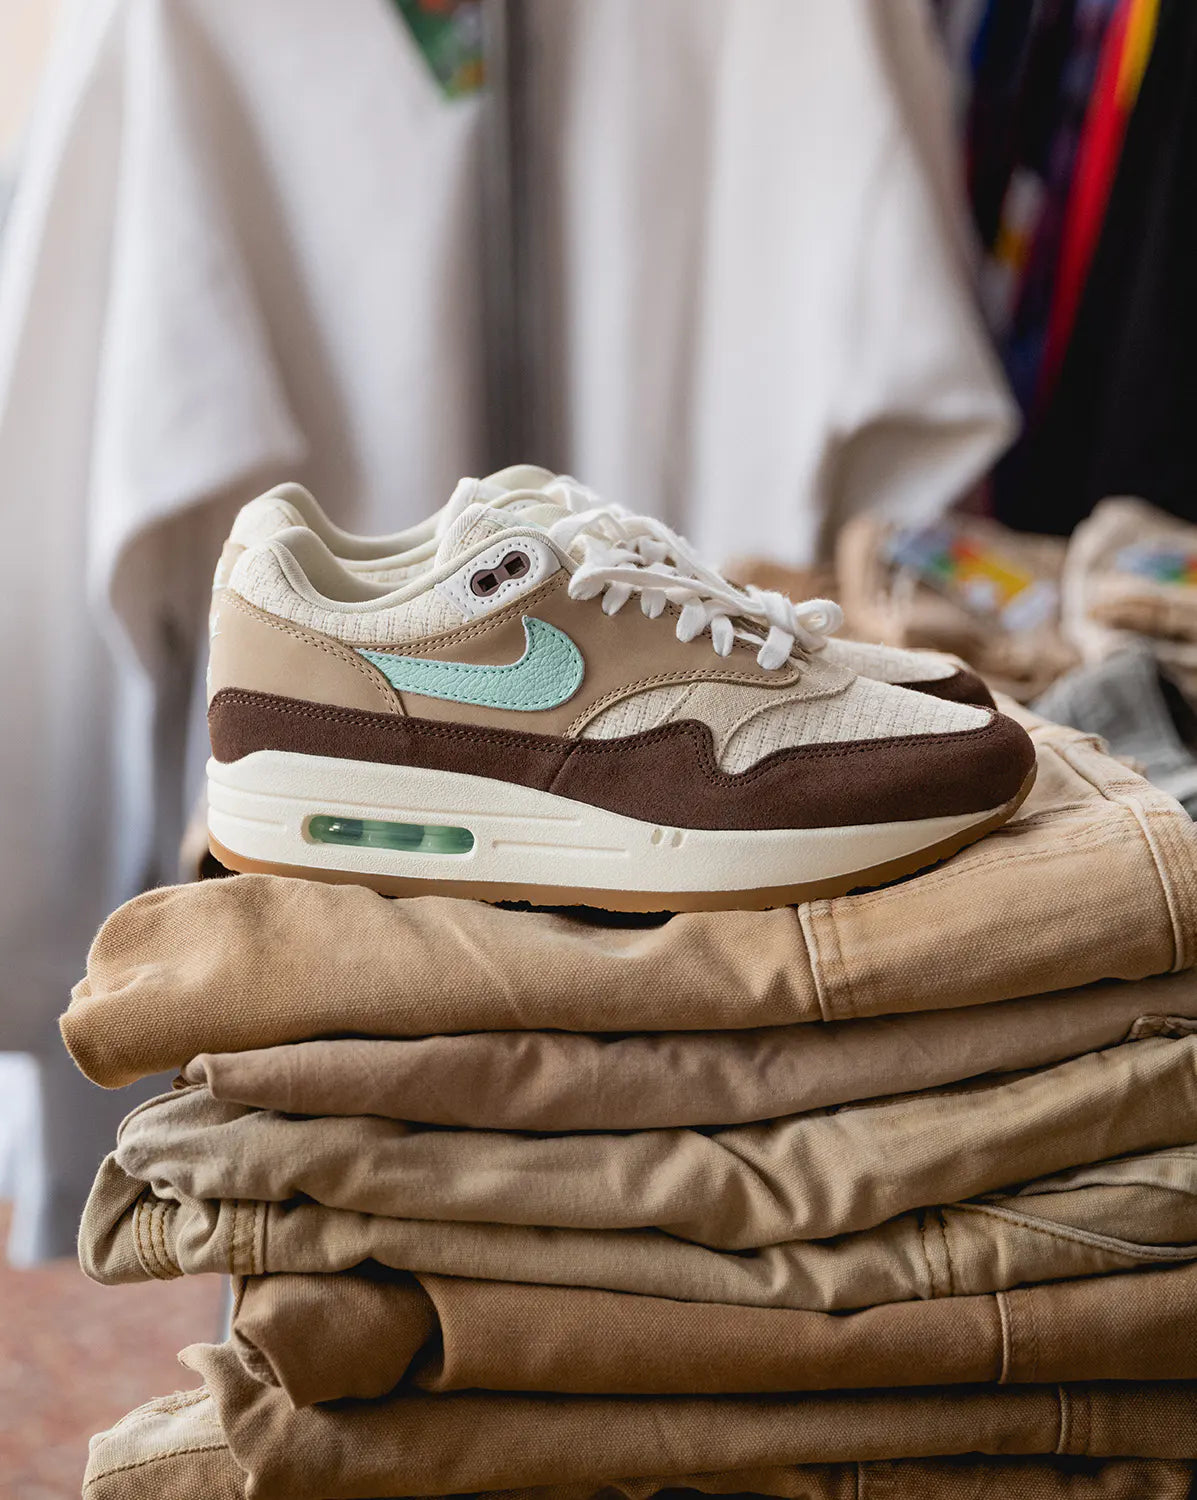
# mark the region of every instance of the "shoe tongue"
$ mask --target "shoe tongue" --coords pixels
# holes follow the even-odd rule
[[[531,464],[516,464],[492,473],[480,482],[500,493],[521,490],[542,490],[557,478],[553,472],[540,466]]]
[[[523,464],[508,467],[481,479],[465,478],[459,482],[441,516],[438,532],[443,538],[470,505],[481,504],[503,513],[512,518],[546,527],[568,513],[568,509],[541,491],[557,477],[552,472],[539,466]]]
[[[436,553],[436,562],[438,566],[457,557],[492,536],[500,534],[517,525],[532,525],[545,529],[569,513],[568,509],[545,496],[520,492],[491,499],[483,496],[465,505],[442,533]],[[487,481],[469,481],[481,488]]]
[[[468,505],[451,521],[441,537],[437,548],[435,562],[439,566],[458,557],[489,537],[508,529],[511,522],[485,504],[475,502]]]
[[[513,524],[516,519],[546,528],[570,513],[567,508],[554,501],[548,496],[539,497],[523,494],[503,498],[490,502],[491,508],[510,519],[508,524]]]

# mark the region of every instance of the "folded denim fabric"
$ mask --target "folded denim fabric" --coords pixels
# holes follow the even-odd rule
[[[1056,1458],[953,1458],[791,1466],[630,1479],[612,1478],[580,1484],[476,1491],[476,1500],[644,1500],[692,1491],[725,1496],[757,1494],[788,1500],[988,1500],[1188,1500],[1195,1466],[1185,1461]],[[212,1398],[202,1389],[152,1400],[92,1439],[83,1491],[86,1500],[246,1500],[246,1476],[226,1445]]]
[[[996,690],[1026,702],[1036,697],[1057,677],[1077,663],[1077,651],[1062,634],[1057,600],[1044,618],[1019,628],[1006,627],[995,615],[970,608],[891,560],[891,545],[899,527],[870,515],[851,519],[840,531],[836,544],[837,596],[845,611],[846,633],[900,647],[932,647],[962,656]],[[957,514],[946,521],[962,542],[1014,565],[1045,591],[1058,591],[1066,545],[1059,538],[1018,533],[985,518]]]
[[[989,1295],[889,1304],[845,1315],[697,1303],[600,1291],[395,1273],[376,1266],[345,1275],[249,1277],[238,1282],[231,1340],[248,1373],[261,1383],[279,1385],[295,1407],[347,1398],[376,1399],[403,1385],[429,1391],[481,1390],[636,1395],[751,1393],[965,1384],[1063,1382],[1114,1379],[1197,1379],[1197,1341],[1191,1335],[1197,1308],[1197,1266],[1061,1282]]]
[[[125,1172],[111,1156],[103,1163],[84,1212],[78,1249],[85,1273],[105,1284],[206,1273],[251,1275],[340,1271],[374,1260],[393,1269],[495,1280],[592,1287],[697,1301],[836,1311],[894,1302],[987,1292],[1142,1267],[1181,1264],[1197,1258],[1197,1145],[1081,1168],[970,1202],[907,1213],[875,1228],[824,1242],[803,1240],[743,1254],[714,1250],[655,1231],[558,1230],[487,1223],[441,1223],[332,1209],[302,1199],[279,1203],[220,1196],[205,1200],[188,1197],[166,1182],[152,1185]]]
[[[1037,785],[1013,822],[929,872],[882,889],[770,912],[701,913],[678,916],[657,927],[616,927],[556,913],[518,913],[443,897],[391,901],[363,888],[257,875],[149,891],[123,906],[101,928],[61,1026],[65,1042],[82,1070],[97,1083],[115,1087],[209,1052],[227,1052],[346,1034],[389,1037],[518,1030],[606,1032],[740,1029],[972,1006],[1115,978],[1130,980],[1192,967],[1197,959],[1197,828],[1177,804],[1076,731],[1029,721],[1040,754]]]
[[[488,1032],[414,1039],[344,1038],[295,1043],[243,1052],[201,1054],[182,1069],[184,1081],[204,1084],[216,1099],[299,1115],[365,1115],[464,1128],[551,1131],[628,1130],[753,1122],[900,1092],[914,1092],[984,1075],[1044,1067],[1136,1037],[1183,1029],[1197,1020],[1197,973],[1187,972],[1142,981],[1089,986],[1074,991],[968,1008],[825,1024],[717,1032],[677,1032],[609,1037],[561,1032]]]
[[[1104,660],[1071,671],[1038,700],[1035,708],[1053,719],[1104,738],[1114,753],[1136,764],[1151,781],[1180,802],[1192,818],[1197,815],[1197,758],[1184,743],[1173,712],[1179,707],[1192,717],[1174,690],[1170,697],[1154,653],[1142,646],[1118,650]]]
[[[278,1203],[304,1197],[328,1207],[396,1218],[603,1230],[654,1228],[717,1249],[742,1250],[864,1231],[912,1209],[962,1200],[1066,1169],[1197,1141],[1197,1035],[1146,1038],[1034,1072],[713,1131],[680,1129],[548,1136],[419,1127],[371,1116],[297,1117],[214,1100],[201,1085],[157,1097],[129,1113],[118,1130],[115,1159],[130,1175],[194,1199],[230,1198]]]
[[[1063,626],[1085,662],[1097,662],[1127,645],[1146,643],[1170,673],[1190,695],[1197,690],[1197,587],[1173,580],[1197,550],[1197,527],[1137,499],[1118,497],[1102,500],[1074,532],[1068,547],[1062,579]]]
[[[218,1410],[221,1428],[253,1500],[327,1500],[383,1494],[453,1494],[495,1488],[588,1482],[599,1478],[974,1453],[1177,1459],[1197,1454],[1197,1384],[1185,1382],[996,1386],[745,1397],[661,1397],[547,1396],[466,1392],[441,1395],[401,1394],[379,1400],[294,1409],[280,1389],[253,1381],[230,1346],[190,1346],[179,1358],[201,1374]]]

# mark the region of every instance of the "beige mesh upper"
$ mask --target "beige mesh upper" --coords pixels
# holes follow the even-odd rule
[[[397,564],[387,567],[383,567],[359,565],[357,570],[370,581],[389,588],[396,589],[409,582],[428,568],[430,561],[426,558],[416,563],[410,564]]]
[[[891,684],[919,683],[946,680],[959,669],[960,663],[950,656],[938,652],[909,650],[831,638],[824,649],[824,654],[833,661],[860,675]]]
[[[230,541],[246,549],[265,541],[292,526],[306,524],[304,517],[296,507],[280,496],[271,492],[256,498],[241,508],[230,532]]]
[[[297,509],[275,493],[269,492],[249,502],[240,509],[216,566],[213,584],[214,591],[227,586],[234,566],[243,552],[267,540],[292,526],[304,524],[304,519]]]
[[[860,675],[890,684],[941,681],[953,675],[961,664],[949,655],[931,651],[915,651],[831,638],[823,651],[824,659]],[[308,525],[307,517],[285,497],[300,487],[287,485],[249,502],[238,514],[217,570],[215,587],[227,585],[233,567],[242,551],[263,542],[294,525]],[[400,537],[353,537],[355,556],[345,556],[338,548],[338,538],[350,539],[328,521],[324,538],[348,570],[384,588],[398,589],[413,581],[433,563],[427,541],[409,554],[377,551]],[[402,633],[390,637],[399,642],[453,626],[457,621],[443,619],[442,613],[434,608],[427,613],[428,625],[419,610],[411,611],[409,628],[406,606]],[[520,488],[540,488],[554,477],[550,471],[524,465],[500,472],[488,480]],[[555,503],[538,504],[530,498],[518,498],[510,503],[512,516],[546,525],[566,512]],[[322,628],[310,612],[298,613],[275,607],[264,597],[246,594],[261,607],[315,628]],[[380,639],[381,635],[363,636],[355,625],[347,624],[343,637],[346,641]],[[324,516],[313,497],[301,490],[308,511]],[[509,504],[501,494],[488,503],[502,510]],[[646,704],[641,713],[653,711]]]
[[[460,625],[463,615],[451,602],[431,588],[416,593],[414,597],[385,609],[370,609],[359,612],[342,609],[330,609],[314,603],[298,592],[285,572],[278,553],[274,548],[264,547],[244,554],[237,565],[233,585],[243,596],[262,610],[355,645],[386,641],[399,643],[417,639]]]
[[[959,732],[983,727],[990,717],[987,710],[946,702],[858,676],[844,689],[813,697],[799,688],[787,693],[763,695],[758,688],[710,683],[654,688],[624,700],[602,711],[583,728],[582,737],[612,739],[687,719],[699,719],[711,727],[720,768],[730,773],[742,772],[773,751],[803,744],[844,742],[907,735]]]
[[[859,676],[846,690],[831,697],[764,707],[731,736],[720,759],[721,767],[730,772],[742,771],[774,751],[795,745],[842,742],[924,734],[950,733],[981,728],[990,720],[989,712],[969,706],[945,702]]]
[[[652,687],[610,704],[570,732],[597,739],[621,738],[687,719],[709,725],[719,766],[730,774],[744,771],[775,751],[791,747],[976,730],[989,723],[989,711],[913,692],[876,679],[882,672],[914,682],[952,675],[954,661],[936,653],[896,651],[833,640],[804,661],[798,680],[787,688],[709,680]],[[535,556],[544,535],[534,527],[508,528],[494,511],[472,506],[458,517],[441,538],[441,564],[424,575],[399,580],[400,595],[393,599],[360,575],[352,580],[310,531],[292,534],[245,552],[235,566],[231,587],[260,609],[353,646],[411,643],[459,627],[470,614],[446,569],[455,559],[486,556],[477,544],[524,535],[534,540],[525,549]],[[578,601],[578,610],[601,609],[598,598]],[[658,622],[663,635],[672,628],[669,618]],[[630,598],[623,608],[638,611],[639,601]],[[869,675],[853,675],[853,663]],[[640,668],[639,681],[652,675]]]

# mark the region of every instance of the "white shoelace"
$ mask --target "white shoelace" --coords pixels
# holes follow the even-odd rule
[[[701,562],[686,541],[659,521],[598,502],[593,493],[565,475],[543,491],[572,512],[547,528],[550,539],[567,552],[580,542],[583,553],[567,587],[571,597],[583,599],[601,595],[604,612],[614,614],[638,593],[643,614],[656,619],[670,602],[682,609],[675,628],[678,639],[687,643],[709,629],[715,653],[726,658],[738,637],[758,646],[757,661],[765,671],[783,668],[797,649],[819,651],[842,622],[840,607],[830,600],[813,599],[795,603],[782,594],[749,585],[740,589]]]

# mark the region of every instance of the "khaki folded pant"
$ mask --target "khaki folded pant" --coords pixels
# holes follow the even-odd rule
[[[311,1041],[239,1052],[202,1054],[183,1069],[185,1081],[205,1084],[214,1098],[261,1108],[314,1116],[365,1115],[465,1128],[550,1131],[629,1130],[760,1121],[884,1095],[928,1089],[986,1074],[1044,1067],[1133,1038],[1181,1030],[1197,1021],[1197,973],[1189,971],[1144,981],[1095,985],[1072,991],[969,1008],[805,1026],[717,1032],[678,1032],[611,1037],[544,1031],[475,1033],[404,1040],[349,1038]]]
[[[674,1129],[619,1134],[533,1135],[413,1127],[372,1116],[295,1117],[214,1100],[201,1086],[158,1097],[130,1113],[119,1129],[115,1160],[131,1175],[191,1198],[284,1202],[303,1196],[328,1207],[394,1218],[603,1230],[654,1228],[720,1250],[745,1250],[798,1240],[820,1240],[874,1227],[912,1209],[966,1199],[1061,1170],[1197,1141],[1197,1040],[1196,1036],[1148,1038],[1027,1074],[711,1132]]]
[[[759,1494],[793,1500],[1189,1500],[1194,1465],[1185,1461],[1054,1458],[956,1458],[861,1462],[747,1469],[640,1479],[615,1478],[556,1486],[476,1490],[477,1500],[614,1500],[647,1500],[688,1490],[716,1495]],[[203,1389],[153,1400],[92,1440],[83,1490],[84,1500],[246,1500],[246,1476],[228,1449],[212,1398]]]
[[[885,1305],[846,1315],[694,1303],[592,1290],[389,1273],[378,1267],[344,1275],[252,1277],[238,1282],[232,1341],[248,1373],[261,1383],[280,1386],[295,1407],[346,1398],[379,1398],[404,1383],[427,1391],[481,1390],[641,1395],[751,1393],[965,1384],[1197,1378],[1197,1265],[1064,1282],[987,1295]]]
[[[227,1346],[192,1346],[179,1357],[201,1374],[217,1408],[221,1428],[253,1500],[327,1500],[374,1495],[458,1494],[482,1489],[592,1482],[601,1478],[650,1473],[659,1475],[970,1453],[1181,1459],[1197,1453],[1197,1387],[1188,1382],[1080,1384],[801,1394],[797,1396],[637,1398],[495,1394],[398,1395],[380,1400],[293,1409],[282,1390],[252,1380],[234,1350]]]
[[[554,913],[517,913],[444,897],[390,901],[363,888],[256,875],[150,891],[117,910],[100,930],[61,1027],[66,1044],[87,1076],[109,1087],[185,1063],[201,1052],[230,1052],[351,1033],[394,1038],[487,1031],[556,1030],[594,1032],[733,1030],[973,1006],[1115,978],[1130,980],[1191,967],[1197,959],[1197,830],[1181,807],[1074,731],[1030,721],[1039,756],[1037,786],[1012,823],[918,878],[877,890],[775,911],[685,914],[656,927],[614,927]]]
[[[370,1259],[395,1269],[494,1280],[602,1288],[695,1301],[833,1311],[913,1300],[999,1291],[1017,1286],[1190,1261],[1197,1257],[1197,1146],[1079,1168],[986,1198],[904,1214],[877,1227],[825,1242],[801,1241],[733,1255],[652,1231],[561,1230],[485,1223],[441,1223],[334,1209],[303,1200],[272,1202],[225,1197],[195,1199],[131,1176],[110,1156],[102,1166],[83,1215],[79,1248],[83,1269],[105,1285],[200,1273],[255,1274],[344,1271]]]
[[[1069,547],[1063,578],[1064,622],[1086,662],[1099,661],[1124,645],[1147,642],[1168,672],[1189,692],[1197,686],[1197,590],[1190,586],[1158,582],[1126,568],[1125,549],[1156,546],[1186,554],[1197,546],[1197,527],[1137,499],[1108,497],[1077,527]]]

